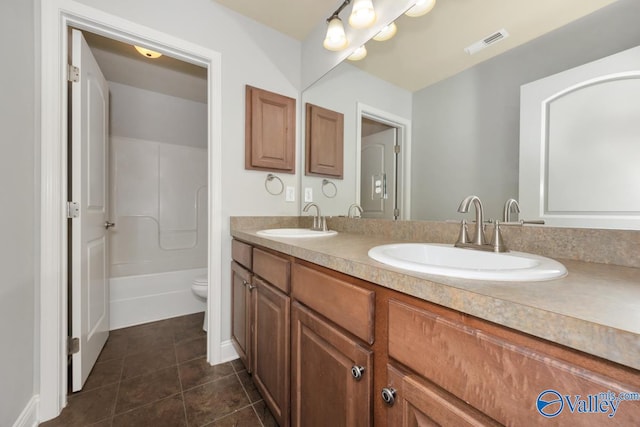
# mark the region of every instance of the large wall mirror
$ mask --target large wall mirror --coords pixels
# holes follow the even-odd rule
[[[504,202],[511,198],[519,199],[520,162],[529,162],[527,158],[520,159],[520,91],[522,85],[640,45],[640,28],[635,21],[640,14],[640,2],[632,0],[618,0],[594,12],[530,41],[470,67],[452,76],[420,88],[403,88],[369,72],[370,65],[344,61],[303,92],[302,103],[308,102],[344,113],[344,179],[334,181],[337,191],[333,197],[325,197],[322,192],[323,180],[317,177],[301,176],[301,192],[310,187],[315,201],[321,206],[324,215],[346,215],[350,204],[362,201],[362,138],[381,130],[393,128],[396,140],[403,129],[400,163],[396,165],[398,174],[397,193],[401,198],[398,219],[427,220],[461,219],[462,215],[456,212],[460,200],[473,193],[482,198],[486,218],[501,218]],[[409,18],[402,16],[397,22],[400,32]],[[437,19],[437,8],[444,5],[443,1],[437,4],[430,19]],[[418,44],[415,48],[415,57],[422,54]],[[640,192],[636,191],[628,197],[640,198]],[[586,226],[567,222],[563,226]],[[520,219],[534,220],[539,218],[527,216]],[[385,49],[394,49],[391,42]],[[392,194],[388,185],[386,194]]]

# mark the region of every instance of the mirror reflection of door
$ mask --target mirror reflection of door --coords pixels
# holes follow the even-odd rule
[[[368,118],[362,117],[361,159],[361,198],[360,202],[363,210],[362,216],[366,218],[393,219],[398,219],[399,215],[398,202],[398,159],[400,151],[398,143],[398,129],[388,125]]]

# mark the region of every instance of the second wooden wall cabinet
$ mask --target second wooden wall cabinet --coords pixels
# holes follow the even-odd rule
[[[335,178],[343,178],[343,164],[344,150],[343,146],[344,134],[344,114],[306,103],[306,175],[325,176]]]
[[[296,116],[296,99],[246,85],[245,148],[245,169],[273,171],[285,173],[295,173],[295,156],[296,130],[295,126]]]

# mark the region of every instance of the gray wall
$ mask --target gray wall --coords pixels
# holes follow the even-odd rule
[[[35,322],[35,275],[36,253],[35,240],[37,228],[35,222],[36,196],[38,187],[34,165],[37,160],[36,148],[35,69],[36,47],[34,33],[34,2],[22,0],[3,0],[0,7],[0,39],[5,60],[1,79],[0,126],[2,137],[0,144],[0,261],[0,341],[2,348],[0,355],[0,425],[9,426],[13,424],[34,394]]]
[[[158,93],[113,82],[109,82],[110,100],[110,135],[202,148],[207,148],[207,104]]]
[[[475,194],[482,198],[487,218],[500,218],[504,202],[509,198],[518,196],[519,112],[521,85],[635,46],[640,45],[640,2],[636,0],[621,0],[575,22],[415,93],[413,99],[413,170],[412,219],[460,219],[461,215],[456,212],[458,204],[466,195]]]

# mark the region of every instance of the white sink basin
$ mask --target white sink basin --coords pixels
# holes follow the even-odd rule
[[[267,237],[301,238],[318,237],[323,237],[335,235],[337,234],[337,231],[332,230],[324,231],[318,231],[309,229],[299,228],[277,228],[273,229],[267,229],[258,231],[256,234]]]
[[[547,280],[562,277],[567,274],[567,270],[561,263],[548,258],[532,254],[512,251],[504,253],[488,252],[470,249],[457,248],[452,245],[421,243],[402,243],[377,246],[369,250],[368,255],[375,260],[391,266],[416,272],[460,278],[484,280],[505,281],[536,281]]]

